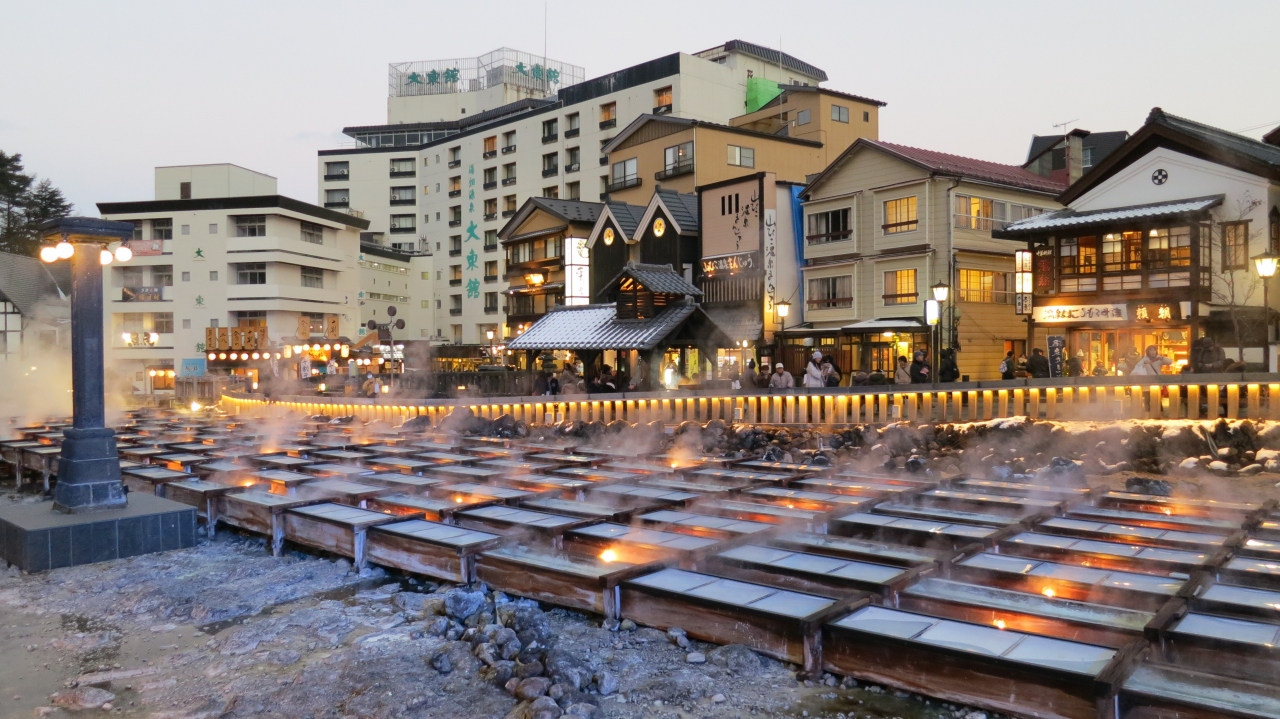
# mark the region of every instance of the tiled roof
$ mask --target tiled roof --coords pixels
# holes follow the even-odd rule
[[[1238,134],[1166,113],[1160,108],[1153,108],[1147,119],[1147,124],[1158,124],[1195,137],[1228,151],[1255,161],[1265,163],[1276,169],[1280,169],[1280,147]]]
[[[1009,239],[1020,239],[1027,234],[1070,229],[1080,229],[1137,219],[1153,219],[1182,216],[1202,212],[1222,203],[1225,195],[1219,195],[1124,207],[1085,211],[1076,211],[1069,208],[1046,213],[1013,223],[1002,230],[993,231],[993,237]]]
[[[628,349],[647,350],[655,347],[685,320],[697,310],[697,305],[687,302],[669,306],[652,318],[645,320],[617,320],[615,304],[556,306],[507,345],[511,350],[587,350]]]
[[[689,296],[702,296],[703,292],[676,273],[671,264],[645,264],[628,261],[622,270],[606,284],[611,286],[624,276],[631,276],[647,289],[654,293],[677,294]]]
[[[65,310],[59,312],[69,304],[66,298],[61,295],[57,284],[43,263],[39,259],[8,253],[0,253],[0,296],[17,306],[23,316],[34,317],[49,309],[52,313],[65,315]],[[71,263],[59,263],[67,266]]]
[[[573,200],[566,200],[546,198],[532,198],[532,202],[561,217],[570,222],[594,223],[598,218],[602,203]]]
[[[1059,193],[1066,188],[1067,184],[1037,175],[1018,166],[1002,164],[876,140],[863,140],[901,158],[935,172],[991,182],[1041,192]]]
[[[694,194],[684,194],[668,189],[660,189],[655,191],[655,195],[659,198],[670,215],[671,219],[678,225],[683,234],[697,234],[699,230],[699,215],[698,196]]]
[[[622,235],[626,237],[632,237],[637,229],[646,209],[645,206],[632,205],[617,201],[609,201],[605,203],[615,220]]]

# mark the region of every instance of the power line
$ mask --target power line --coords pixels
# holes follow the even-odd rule
[[[1254,126],[1235,130],[1232,132],[1240,133],[1280,125],[1280,120],[1275,120],[1268,122]]]

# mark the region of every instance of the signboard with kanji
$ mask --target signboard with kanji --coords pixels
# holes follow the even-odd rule
[[[339,338],[340,332],[339,317],[335,314],[330,314],[325,316],[325,333],[326,339],[335,340]]]
[[[1033,321],[1046,323],[1080,321],[1125,321],[1129,319],[1126,304],[1106,304],[1104,305],[1063,305],[1037,306],[1033,308]]]
[[[311,333],[311,322],[309,316],[305,315],[299,315],[297,327],[297,337],[303,339],[309,338]]]

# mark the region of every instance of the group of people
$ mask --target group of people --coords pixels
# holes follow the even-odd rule
[[[611,393],[627,391],[645,391],[643,383],[647,382],[647,367],[641,359],[637,364],[636,376],[629,380],[607,364],[602,365],[599,372],[589,380],[584,380],[582,375],[573,363],[566,362],[564,369],[559,373],[549,370],[540,371],[534,376],[532,396],[555,395],[570,395],[587,393]]]
[[[1210,373],[1239,371],[1245,366],[1244,362],[1228,359],[1223,348],[1207,335],[1192,342],[1187,363],[1183,366],[1182,373]],[[1158,347],[1151,345],[1141,354],[1132,346],[1115,362],[1115,372],[1123,376],[1155,376],[1163,373],[1163,368],[1173,366],[1173,359],[1160,353]],[[1008,351],[999,368],[1002,379],[1031,378],[1047,378],[1051,376],[1049,361],[1042,349],[1034,347],[1031,358],[1021,355],[1015,358],[1012,350]],[[1087,367],[1084,350],[1079,350],[1068,360],[1064,376],[1076,377],[1089,376],[1099,377],[1111,374],[1101,361],[1096,362],[1090,371]]]

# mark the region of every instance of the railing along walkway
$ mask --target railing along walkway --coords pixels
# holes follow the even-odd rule
[[[507,413],[528,423],[563,419],[670,423],[716,419],[763,424],[879,424],[897,421],[976,421],[1017,416],[1066,420],[1099,420],[1176,418],[1199,419],[1280,419],[1280,373],[1232,374],[1174,375],[1146,378],[1068,378],[845,388],[720,391],[715,390],[520,397],[477,397],[442,400],[368,399],[337,397],[283,396],[273,400],[272,405],[305,414],[355,415],[366,421],[376,419],[395,422],[426,414],[435,424],[457,406],[470,407],[477,415],[491,419]],[[267,405],[261,394],[224,392],[223,407],[246,413]]]

